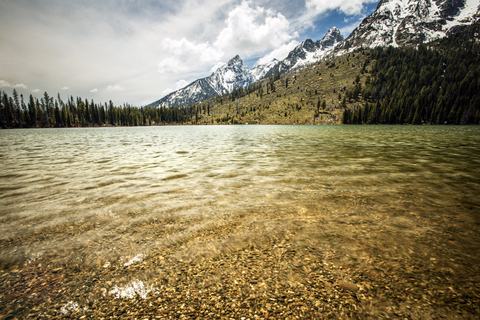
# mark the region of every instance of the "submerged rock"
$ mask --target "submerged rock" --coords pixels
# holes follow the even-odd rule
[[[338,283],[339,287],[346,290],[353,291],[358,291],[358,286],[352,283],[341,280]]]

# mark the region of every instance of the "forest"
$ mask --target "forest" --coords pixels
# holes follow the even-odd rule
[[[40,100],[29,95],[28,103],[24,101],[23,95],[19,96],[15,88],[11,97],[5,92],[1,93],[0,106],[0,128],[39,128],[72,127],[117,126],[141,126],[167,124],[181,124],[193,116],[192,108],[185,107],[163,108],[140,108],[125,104],[121,106],[114,106],[113,102],[100,104],[77,97],[75,100],[72,95],[65,103],[59,95],[55,98],[49,96],[46,91]]]
[[[416,47],[393,48],[393,47],[373,49],[370,53],[372,64],[370,75],[365,82],[365,86],[359,90],[350,91],[350,97],[354,99],[362,99],[366,102],[361,106],[346,108],[343,113],[343,124],[480,124],[480,23],[464,27],[460,31],[440,40],[426,44],[421,44]]]

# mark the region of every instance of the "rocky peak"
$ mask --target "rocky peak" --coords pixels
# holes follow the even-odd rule
[[[451,20],[454,16],[458,14],[460,8],[464,6],[464,2],[468,2],[465,0],[438,0],[436,1],[435,1],[440,10],[440,15],[442,18],[446,18],[447,20]]]
[[[312,52],[316,50],[317,49],[315,43],[310,39],[306,39],[302,44],[302,48],[306,50],[307,51]]]
[[[292,50],[286,58],[276,64],[266,75],[267,77],[293,69],[300,68],[317,61],[333,51],[344,39],[337,27],[332,27],[321,40],[314,42],[310,39],[306,40]]]
[[[157,101],[153,102],[150,106],[164,106],[168,107],[182,105],[186,105],[207,99],[214,96],[224,94],[240,87],[246,87],[251,84],[260,79],[276,64],[277,60],[272,61],[266,64],[258,65],[251,70],[247,66],[243,65],[243,62],[239,55],[237,55],[217,69],[211,76],[197,80],[183,88],[171,93]]]
[[[381,0],[378,5],[376,11],[362,21],[362,22],[345,41],[341,48],[348,50],[361,47],[394,46],[398,46],[409,45],[436,39],[446,36],[451,29],[458,25],[470,23],[478,9],[479,5],[478,0]]]
[[[318,40],[316,44],[318,48],[325,48],[334,46],[344,40],[344,38],[339,29],[334,26],[327,33],[322,39],[323,40]]]
[[[231,59],[227,64],[227,66],[243,66],[243,62],[239,55],[237,55]]]

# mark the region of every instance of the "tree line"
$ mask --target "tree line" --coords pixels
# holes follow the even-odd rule
[[[393,48],[393,47],[373,49],[370,54],[373,61],[371,70],[364,87],[357,85],[355,91],[350,94],[351,98],[358,99],[360,94],[365,103],[361,107],[345,108],[343,116],[343,123],[350,124],[480,124],[480,45],[479,41],[480,23],[463,27],[461,31],[433,43],[421,44],[416,47]]]
[[[136,107],[126,104],[115,106],[111,100],[107,103],[96,103],[92,100],[78,98],[74,99],[72,95],[64,102],[59,95],[55,98],[49,96],[47,92],[39,99],[30,95],[27,102],[14,88],[12,96],[0,91],[0,128],[42,128],[65,127],[123,126],[142,126],[166,124],[179,124],[191,120],[195,112],[194,108],[184,107],[165,108],[141,107]]]

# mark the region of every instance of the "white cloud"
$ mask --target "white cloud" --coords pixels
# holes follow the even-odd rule
[[[340,29],[341,33],[345,36],[351,35],[350,34],[355,28],[359,26],[363,19],[364,18],[360,18],[355,20],[351,23],[350,24],[345,26],[341,28]]]
[[[217,62],[210,70],[211,73],[214,73],[218,68],[222,67],[225,63],[220,61],[221,62]]]
[[[180,80],[176,82],[176,88],[177,90],[182,88],[189,84],[186,80]]]
[[[69,87],[67,86],[65,86],[60,89],[62,90],[69,90]]]
[[[232,48],[236,51],[242,51],[247,53],[257,52],[276,48],[298,36],[298,34],[290,31],[290,26],[288,20],[280,13],[258,6],[251,8],[251,1],[244,1],[229,13],[226,21],[226,26],[220,33],[215,41],[214,46],[223,50],[227,50],[227,48]]]
[[[329,10],[338,10],[348,15],[357,15],[361,14],[364,9],[364,4],[366,4],[378,2],[378,0],[339,0],[335,1],[327,0],[306,0],[306,6],[308,10],[312,10],[316,16]]]
[[[95,93],[99,91],[97,88],[95,88],[89,91],[92,93]]]
[[[161,73],[176,73],[186,71],[188,70],[188,66],[184,63],[178,59],[174,57],[168,57],[160,62],[158,65],[158,72]]]
[[[0,80],[0,88],[18,88],[27,89],[27,86],[22,83],[23,84],[12,84],[7,81],[3,80]]]
[[[193,41],[189,41],[184,38],[180,40],[174,40],[167,38],[162,41],[163,50],[171,53],[177,56],[193,55],[198,59],[203,62],[210,62],[219,60],[222,56],[223,52],[217,48],[212,47],[209,42],[201,43],[197,43]]]
[[[224,27],[218,34],[213,44],[208,41],[202,42],[190,41],[184,37],[179,40],[166,38],[161,43],[163,51],[170,55],[158,64],[158,72],[163,73],[176,73],[185,72],[192,69],[201,69],[210,68],[211,73],[223,65],[222,58],[229,59],[238,54],[244,59],[253,55],[282,47],[272,55],[277,57],[279,53],[283,53],[286,47],[292,47],[293,39],[299,35],[295,32],[291,32],[288,20],[282,14],[259,6],[255,6],[249,1],[244,1],[229,12],[227,17],[224,21]]]
[[[40,89],[36,88],[38,89],[33,89],[32,91],[33,93],[37,93],[40,92]]]
[[[165,96],[174,91],[174,90],[170,88],[166,88],[166,89],[162,91],[162,97]]]
[[[296,47],[299,43],[299,42],[294,40],[281,46],[277,49],[274,50],[260,59],[258,60],[257,64],[265,64],[273,60],[273,59],[282,60],[287,57],[288,53]]]
[[[118,85],[111,86],[113,85],[109,85],[107,88],[107,90],[112,91],[124,91],[125,89],[121,87],[121,86],[117,84]]]

